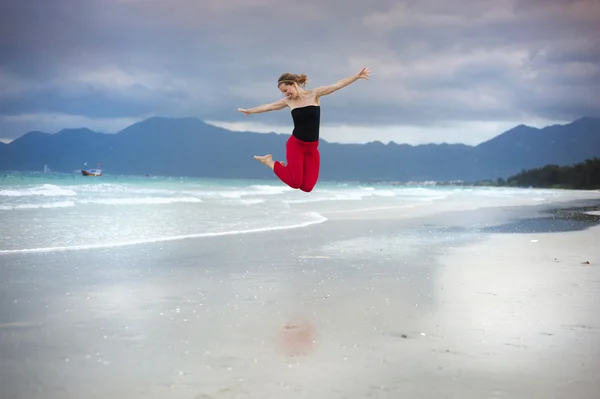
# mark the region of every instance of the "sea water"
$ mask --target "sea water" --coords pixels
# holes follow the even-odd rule
[[[547,201],[570,195],[562,190],[529,190],[525,189],[472,187],[320,182],[310,194],[289,188],[275,178],[262,180],[227,180],[179,177],[150,177],[111,175],[92,177],[66,173],[0,173],[0,254],[23,252],[38,252],[127,245],[218,235],[245,234],[276,229],[298,228],[327,221],[327,215],[342,212],[358,212],[389,207],[435,207],[438,203],[469,201],[490,206],[517,200],[528,203]]]

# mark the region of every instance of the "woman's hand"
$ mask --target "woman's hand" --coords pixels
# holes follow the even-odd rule
[[[364,79],[368,80],[370,75],[370,68],[363,68],[357,75],[359,79]]]
[[[243,113],[247,116],[251,114],[250,113],[247,109],[238,108],[238,111]]]

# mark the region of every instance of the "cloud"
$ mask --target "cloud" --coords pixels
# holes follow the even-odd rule
[[[74,115],[55,114],[45,113],[37,113],[35,114],[23,114],[16,116],[4,117],[0,116],[0,125],[2,129],[0,132],[0,141],[10,141],[15,138],[20,136],[19,132],[39,131],[43,131],[47,133],[55,133],[63,129],[71,129],[80,128],[84,126],[94,126],[95,131],[103,133],[115,133],[124,128],[134,123],[138,122],[138,118],[91,118]],[[40,126],[45,127],[40,130]]]
[[[139,84],[134,84],[121,87],[113,85],[88,84],[76,82],[65,85],[59,84],[39,85],[23,90],[17,93],[10,93],[0,96],[0,114],[10,116],[40,112],[45,113],[52,112],[57,114],[76,115],[101,118],[116,118],[142,115],[151,113],[167,105],[175,104],[188,98],[187,93],[175,90],[154,90]]]
[[[268,103],[280,97],[275,81],[282,72],[308,73],[311,86],[330,84],[367,66],[372,67],[372,79],[358,82],[322,100],[324,129],[337,129],[340,142],[360,138],[347,132],[371,129],[373,138],[385,140],[395,134],[397,143],[415,139],[406,132],[436,131],[427,141],[461,141],[463,131],[481,130],[469,136],[485,140],[494,130],[520,123],[568,121],[583,116],[600,116],[600,3],[595,0],[447,0],[347,2],[336,0],[294,2],[290,0],[92,0],[66,1],[22,0],[0,4],[0,137],[15,137],[26,132],[17,132],[14,118],[24,114],[32,124],[39,114],[38,130],[46,129],[49,115],[90,122],[89,128],[119,124],[113,121],[136,120],[154,115],[191,116],[239,127],[256,122],[290,131],[290,112],[275,112],[245,117],[235,109]]]

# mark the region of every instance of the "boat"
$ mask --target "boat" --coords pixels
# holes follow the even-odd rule
[[[101,169],[86,169],[88,170],[82,169],[81,172],[83,176],[102,176],[102,172]]]
[[[98,167],[99,168],[91,169],[83,169],[81,170],[81,174],[84,176],[102,176],[102,170],[100,169],[101,165],[99,162]],[[86,163],[85,161],[84,166],[87,166],[87,162]]]

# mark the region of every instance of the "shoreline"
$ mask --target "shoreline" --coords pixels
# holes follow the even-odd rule
[[[4,256],[0,287],[0,385],[9,399],[56,399],[68,396],[98,398],[212,398],[279,397],[324,399],[354,397],[397,398],[403,396],[435,399],[446,396],[465,398],[500,397],[522,398],[571,396],[591,399],[600,387],[594,373],[600,372],[599,328],[594,305],[600,300],[600,257],[593,245],[600,241],[600,217],[579,214],[598,202],[584,200],[566,203],[447,211],[408,218],[392,213],[340,218],[301,229],[144,244],[127,247]],[[556,219],[548,209],[557,209],[564,219]]]
[[[356,221],[393,220],[407,226],[415,226],[424,221],[438,225],[438,220],[452,221],[458,214],[471,215],[497,213],[496,221],[511,214],[531,214],[553,212],[559,216],[562,212],[572,212],[571,216],[558,218],[565,221],[580,219],[585,226],[585,221],[594,221],[600,210],[600,197],[578,197],[570,198],[551,199],[546,202],[537,202],[525,203],[519,198],[499,204],[473,204],[463,198],[453,198],[436,203],[424,202],[420,204],[379,206],[347,210],[329,209],[324,205],[318,211],[314,211],[313,203],[297,203],[291,207],[306,216],[310,216],[313,220],[291,225],[287,225],[231,231],[198,233],[148,238],[130,241],[65,246],[61,245],[31,248],[9,249],[0,249],[0,258],[5,256],[38,253],[52,253],[82,251],[101,249],[116,249],[130,246],[163,245],[169,242],[186,241],[194,241],[221,237],[276,233],[282,231],[303,230],[315,228],[319,225],[327,225],[333,222]],[[537,220],[533,217],[529,222]],[[524,224],[522,220],[517,222]],[[555,220],[554,225],[559,224]]]

